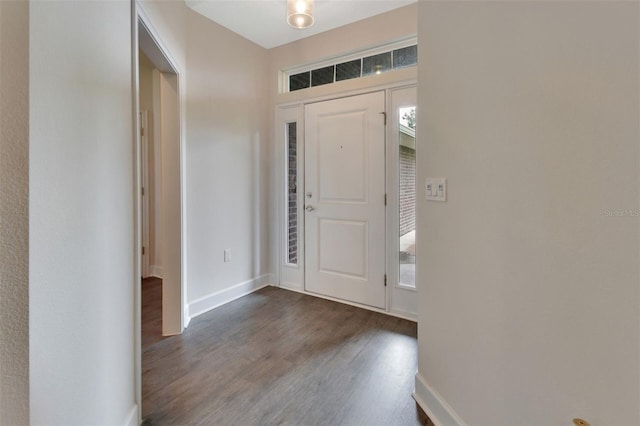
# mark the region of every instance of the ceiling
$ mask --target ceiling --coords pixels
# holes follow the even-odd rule
[[[413,3],[418,0],[315,0],[314,13],[315,22],[312,27],[302,30],[291,28],[286,21],[286,0],[185,0],[186,4],[192,9],[217,23],[267,49],[278,46],[323,32]]]

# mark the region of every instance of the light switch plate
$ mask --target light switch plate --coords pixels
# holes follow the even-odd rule
[[[427,178],[425,184],[425,195],[427,200],[445,202],[447,198],[446,178]]]

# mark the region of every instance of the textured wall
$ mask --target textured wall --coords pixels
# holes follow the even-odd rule
[[[29,62],[28,58],[29,6],[28,1],[1,1],[0,6],[0,231],[0,425],[20,425],[29,423],[29,405],[28,286],[28,150]]]
[[[120,1],[64,2],[30,2],[30,150],[29,154],[30,182],[29,213],[30,243],[30,383],[31,423],[36,424],[92,425],[125,424],[135,413],[134,354],[134,291],[139,278],[134,275],[134,257],[133,202],[134,198],[132,104],[131,4]]]
[[[583,417],[595,425],[630,425],[639,423],[639,289],[640,278],[639,189],[640,93],[639,41],[640,2],[590,2],[428,1],[419,3],[420,58],[417,119],[420,126],[418,158],[418,183],[435,176],[447,177],[447,203],[425,201],[422,196],[418,204],[417,272],[419,295],[419,379],[440,395],[465,423],[491,425],[570,424],[573,417]]]

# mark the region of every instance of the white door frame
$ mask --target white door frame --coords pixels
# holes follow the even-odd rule
[[[278,168],[278,175],[277,184],[279,189],[278,194],[282,194],[278,197],[278,225],[279,232],[278,257],[280,266],[278,270],[279,276],[277,281],[284,287],[304,292],[304,275],[305,271],[304,254],[304,233],[305,217],[301,207],[304,203],[304,146],[303,142],[304,136],[304,114],[303,105],[295,105],[276,109],[276,140],[282,142],[275,147],[282,162],[282,166]],[[280,235],[280,230],[284,233],[288,226],[288,199],[286,191],[288,187],[288,145],[286,124],[296,122],[297,160],[297,175],[298,181],[297,204],[298,208],[297,215],[298,232],[297,237],[298,255],[297,264],[288,263],[288,238],[284,238],[284,234]]]
[[[397,112],[400,107],[413,105],[417,107],[417,84],[410,84],[393,88],[389,90],[387,98],[387,177],[388,198],[387,209],[387,244],[388,310],[398,316],[417,320],[417,288],[399,284],[399,225],[400,221],[399,208],[399,150],[398,137],[399,129]],[[420,185],[416,180],[416,202],[420,193]],[[420,148],[416,144],[416,151]]]
[[[141,157],[140,165],[141,179],[141,236],[142,254],[141,277],[146,279],[149,275],[149,258],[150,254],[149,239],[150,228],[149,201],[149,139],[148,110],[140,111],[140,131],[141,147],[140,151]]]
[[[142,422],[142,406],[141,325],[141,287],[142,259],[142,199],[141,195],[142,179],[141,163],[142,159],[140,129],[139,78],[139,60],[140,38],[139,25],[143,26],[147,36],[147,42],[151,41],[161,54],[151,58],[155,65],[160,61],[165,65],[161,71],[175,74],[177,94],[177,117],[179,153],[176,166],[177,171],[171,178],[180,180],[173,186],[179,188],[179,216],[177,224],[173,224],[171,234],[179,251],[178,258],[173,260],[178,266],[179,297],[177,315],[170,325],[171,334],[180,333],[187,327],[189,320],[187,313],[186,296],[187,289],[186,272],[186,205],[185,178],[186,172],[184,150],[185,130],[183,124],[184,98],[184,75],[149,18],[142,7],[137,1],[132,1],[131,17],[132,51],[133,109],[132,114],[134,134],[134,180],[133,184],[134,198],[134,298],[135,307],[134,324],[134,364],[135,396],[138,409],[138,423]],[[163,259],[163,260],[166,275],[167,259]],[[167,246],[167,239],[163,238],[163,245]]]
[[[285,170],[285,164],[286,147],[283,129],[286,120],[297,120],[299,133],[298,140],[298,156],[304,155],[304,105],[317,102],[380,91],[385,90],[388,110],[392,90],[416,85],[417,81],[415,77],[406,78],[367,87],[319,96],[312,96],[301,99],[299,94],[295,92],[290,94],[292,101],[285,100],[275,105],[275,155],[277,194],[277,206],[278,258],[277,277],[276,281],[280,287],[291,290],[386,314],[415,321],[417,320],[417,315],[396,311],[390,309],[390,291],[387,291],[386,306],[382,309],[307,292],[304,289],[304,265],[297,269],[285,264],[286,255],[284,250],[286,246],[284,235],[286,221],[285,198],[284,189],[287,176]],[[304,214],[299,210],[298,232],[304,229]],[[396,231],[387,226],[386,233],[386,238],[389,242]],[[304,169],[300,170],[300,165],[298,171],[299,182],[304,186]],[[396,208],[387,202],[387,216],[390,208]],[[303,202],[298,202],[298,210],[304,207]],[[386,130],[388,139],[389,126],[388,125]],[[387,272],[390,268],[387,259]],[[387,186],[387,193],[392,189]],[[389,250],[388,243],[385,248]],[[299,166],[302,161],[298,161]]]

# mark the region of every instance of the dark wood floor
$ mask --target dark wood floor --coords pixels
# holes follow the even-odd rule
[[[156,425],[194,424],[213,425],[424,425],[431,423],[417,407],[411,396],[417,364],[416,323],[273,287],[268,287],[195,318],[181,336],[160,337],[161,281],[149,279],[143,283],[143,356],[143,416],[147,424]]]

